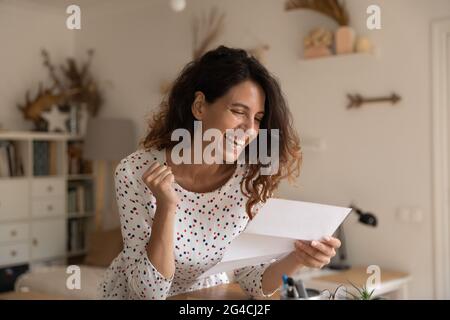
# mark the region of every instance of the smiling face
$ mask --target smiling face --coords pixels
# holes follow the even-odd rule
[[[203,93],[197,91],[192,107],[192,112],[195,118],[202,121],[202,126],[204,131],[211,129],[217,129],[221,132],[224,139],[223,150],[224,160],[229,161],[233,161],[237,160],[240,154],[251,141],[256,138],[264,115],[265,95],[261,87],[257,83],[247,80],[233,87],[224,95],[212,103],[208,104]],[[243,135],[239,134],[239,131],[246,133]],[[236,134],[229,134],[232,132]]]

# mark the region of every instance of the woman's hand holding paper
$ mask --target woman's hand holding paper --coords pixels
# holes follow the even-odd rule
[[[298,263],[303,266],[315,268],[322,268],[326,265],[330,263],[332,257],[336,256],[336,250],[342,245],[339,239],[332,237],[326,237],[319,241],[305,241],[299,240],[295,242],[295,249],[292,254],[297,258]]]

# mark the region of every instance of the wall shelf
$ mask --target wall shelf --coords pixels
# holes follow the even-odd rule
[[[355,60],[361,61],[366,60],[375,60],[379,58],[379,54],[377,50],[373,53],[353,53],[349,54],[333,55],[324,57],[308,59],[301,58],[299,59],[299,63],[303,64],[307,63],[310,64],[317,63],[336,62],[340,62]]]

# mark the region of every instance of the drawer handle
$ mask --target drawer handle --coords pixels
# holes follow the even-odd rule
[[[38,244],[38,240],[37,239],[33,239],[32,244],[35,246],[39,245]]]
[[[11,235],[13,237],[17,236],[17,231],[15,230],[11,230],[10,236]]]
[[[17,251],[15,250],[11,250],[10,254],[13,258],[14,257],[17,255]]]
[[[52,205],[48,205],[47,207],[48,211],[53,211],[53,206]]]
[[[47,188],[48,193],[49,192],[52,192],[53,190],[53,186],[49,185]]]

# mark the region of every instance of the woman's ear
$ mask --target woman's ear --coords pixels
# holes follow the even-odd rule
[[[205,97],[203,93],[199,91],[195,92],[195,98],[193,102],[191,107],[192,113],[195,119],[200,121],[204,119],[203,118],[205,110]]]

